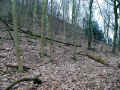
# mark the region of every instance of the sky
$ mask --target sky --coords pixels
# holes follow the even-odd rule
[[[105,7],[105,1],[104,0],[94,0],[94,3],[93,3],[93,8],[95,5],[97,8],[94,9],[94,10],[93,10],[94,12],[93,12],[94,14],[93,15],[94,15],[94,20],[96,20],[98,22],[100,29],[104,32],[104,22],[103,22],[104,18],[103,18],[103,14],[101,15],[100,9],[102,10],[104,6]],[[81,19],[82,17],[85,16],[85,7],[87,6],[88,7],[88,2],[89,0],[81,0],[81,5],[83,5],[83,6],[81,6],[82,8],[81,8],[81,12],[82,14],[81,14]],[[70,11],[69,11],[69,18],[72,19],[72,5],[70,6]],[[109,36],[110,36],[110,38],[112,38],[113,39],[113,30],[111,30],[109,31]],[[61,0],[57,0],[58,3],[60,3]],[[99,3],[99,6],[98,6],[98,3]],[[97,2],[99,2],[97,3]],[[99,7],[100,6],[100,8]]]
[[[94,16],[95,18],[98,22],[100,27],[102,28],[103,24],[102,26],[103,19],[101,15],[100,14],[100,10],[101,9],[97,8],[94,13]],[[97,0],[100,6],[101,6],[105,3],[104,2],[103,0]],[[97,4],[96,2],[95,4]]]
[[[104,32],[104,21],[103,21],[103,17],[102,17],[103,15],[101,15],[101,13],[100,13],[100,9],[102,10],[102,7],[105,7],[105,3],[104,0],[97,0],[99,4],[100,7],[100,9],[99,8],[95,10],[94,15],[95,18],[98,21],[98,23],[103,32]],[[113,30],[109,30],[109,37],[113,40]],[[96,1],[96,0],[95,0]],[[98,5],[98,4],[97,4]]]

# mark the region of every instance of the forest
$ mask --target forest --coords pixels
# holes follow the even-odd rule
[[[0,0],[0,90],[120,90],[120,17],[120,0]]]

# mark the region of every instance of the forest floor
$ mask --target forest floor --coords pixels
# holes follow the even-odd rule
[[[120,88],[120,69],[117,70],[111,67],[108,67],[101,64],[91,59],[84,55],[80,54],[76,54],[76,59],[75,61],[72,57],[73,46],[65,46],[61,44],[55,43],[54,44],[55,51],[54,60],[50,60],[49,53],[50,55],[48,46],[45,47],[46,54],[49,55],[42,58],[41,58],[39,54],[40,51],[39,40],[31,39],[23,37],[22,36],[20,47],[21,47],[22,57],[21,55],[24,65],[30,68],[29,70],[23,73],[18,73],[16,68],[12,67],[7,68],[6,64],[11,64],[13,65],[17,63],[16,59],[15,50],[13,47],[14,46],[12,42],[12,40],[2,40],[0,48],[0,90],[2,90],[9,85],[15,81],[25,77],[34,77],[35,75],[40,73],[42,75],[39,77],[42,81],[46,81],[43,84],[39,85],[33,84],[33,82],[23,82],[16,85],[12,90],[119,90]],[[105,48],[107,47],[105,44],[102,51],[98,50],[99,48],[97,47],[98,49],[94,51],[88,51],[93,54],[99,56],[104,59],[110,64],[114,66],[117,66],[120,59],[120,56],[112,54],[109,50],[112,50],[109,48]],[[86,50],[87,52],[86,46],[87,48],[85,41],[80,40],[82,44],[83,43],[82,47],[77,47],[77,53],[81,50]],[[3,37],[7,35],[3,34],[2,33]]]

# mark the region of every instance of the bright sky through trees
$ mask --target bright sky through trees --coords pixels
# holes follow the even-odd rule
[[[104,16],[103,13],[105,13],[102,11],[103,9],[102,7],[105,7],[105,3],[104,0],[94,0],[94,9],[93,9],[93,14],[94,16],[93,16],[94,18],[98,23],[101,30],[104,32],[104,20],[105,18],[103,17]],[[89,0],[81,0],[81,7],[80,8],[81,8],[82,16],[81,17],[85,16],[85,10],[86,10],[86,8],[88,8],[89,5],[88,5],[88,2]],[[69,6],[69,18],[70,18],[70,21],[72,19],[72,5],[70,4],[70,6]],[[110,30],[109,34],[111,38],[113,38],[113,33],[112,30]],[[56,0],[58,2],[58,4],[61,4],[61,0]],[[62,10],[60,11],[62,15]],[[98,6],[98,4],[100,5]],[[71,3],[73,3],[71,2]],[[99,2],[97,3],[97,2]],[[49,0],[50,1],[50,0]],[[99,6],[100,6],[100,7]],[[102,14],[102,15],[101,14]]]
[[[97,8],[96,7],[94,12],[94,19],[98,21],[98,24],[99,24],[100,28],[102,29],[102,31],[104,31],[104,19],[105,19],[103,14],[104,12],[102,11],[103,8],[102,7],[105,7],[105,3],[104,0],[95,0],[95,4],[97,6]],[[109,31],[109,34],[111,39],[112,38],[113,39],[113,31],[111,30]],[[100,5],[98,6],[98,4]],[[98,3],[97,2],[98,2]],[[100,7],[99,6],[100,6]],[[100,11],[101,10],[101,11]],[[101,14],[102,14],[102,15]]]

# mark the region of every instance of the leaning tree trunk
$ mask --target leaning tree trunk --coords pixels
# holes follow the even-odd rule
[[[20,46],[19,48],[20,43],[19,40],[20,40],[19,35],[18,31],[19,32],[17,23],[17,19],[16,6],[16,0],[11,0],[12,4],[12,14],[13,22],[14,36],[15,43],[16,53],[17,58],[18,62],[18,71],[21,72],[23,71],[23,65],[20,53]]]
[[[114,0],[114,13],[115,19],[114,32],[114,36],[113,45],[112,52],[115,53],[116,51],[116,44],[117,38],[118,26],[118,18],[117,5],[117,0]]]

